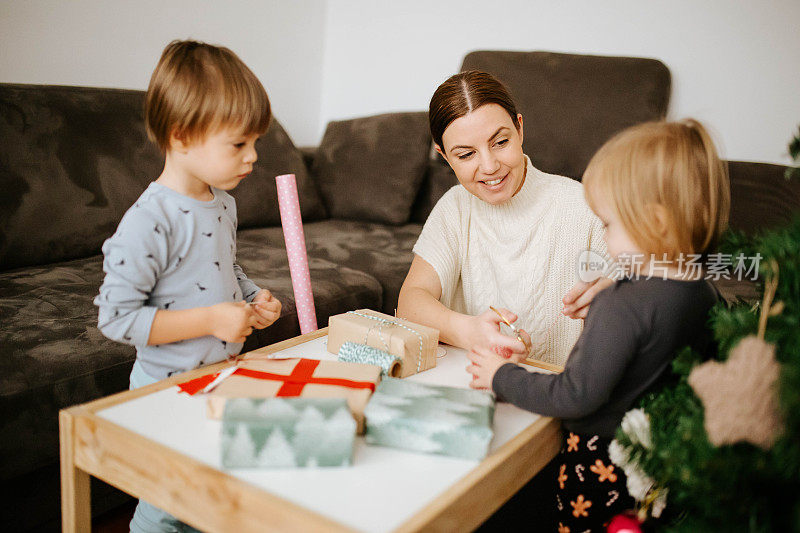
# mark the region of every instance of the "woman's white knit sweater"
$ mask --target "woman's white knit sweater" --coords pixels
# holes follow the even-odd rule
[[[492,306],[508,308],[520,316],[515,325],[529,332],[533,342],[532,357],[563,366],[582,329],[582,320],[569,319],[562,314],[562,299],[578,280],[577,273],[579,254],[590,249],[605,256],[606,248],[602,236],[602,224],[586,205],[581,183],[565,177],[548,174],[534,168],[526,155],[527,169],[524,185],[507,203],[493,206],[477,198],[460,185],[454,186],[437,203],[426,222],[413,251],[432,266],[437,273],[442,287],[441,302],[451,310],[476,316]]]

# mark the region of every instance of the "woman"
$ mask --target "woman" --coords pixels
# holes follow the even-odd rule
[[[429,123],[436,149],[453,169],[460,184],[447,192],[434,207],[413,250],[415,256],[399,296],[398,315],[439,329],[441,341],[461,348],[488,347],[518,359],[529,356],[562,366],[582,329],[582,319],[593,296],[611,282],[604,278],[594,283],[575,283],[579,255],[589,249],[605,256],[601,224],[586,205],[581,184],[568,178],[547,174],[533,167],[522,149],[524,123],[505,87],[488,73],[471,71],[454,75],[437,88],[430,102]],[[522,331],[518,339],[500,333],[501,317],[489,307],[495,307]]]

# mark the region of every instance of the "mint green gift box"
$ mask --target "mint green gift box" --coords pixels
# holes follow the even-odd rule
[[[292,397],[288,398],[231,398],[226,400],[222,418],[221,447],[221,462],[225,468],[243,468],[248,467],[271,468],[351,466],[356,424],[344,398],[314,398]]]
[[[412,381],[386,377],[378,385],[365,410],[366,432],[365,437],[368,444],[393,447],[417,452],[438,454],[477,460],[486,458],[493,435],[492,427],[495,405],[494,395],[485,391],[430,385]]]

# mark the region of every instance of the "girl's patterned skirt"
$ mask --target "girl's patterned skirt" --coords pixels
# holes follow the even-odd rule
[[[626,478],[621,468],[615,467],[608,456],[608,447],[610,440],[594,435],[585,435],[565,432],[562,448],[557,458],[556,489],[557,520],[559,533],[603,532],[607,524],[615,515],[634,508],[634,501],[629,495],[626,488]]]

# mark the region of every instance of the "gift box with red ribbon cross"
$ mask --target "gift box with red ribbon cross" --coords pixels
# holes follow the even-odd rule
[[[221,418],[226,398],[308,397],[313,398],[345,398],[356,422],[358,434],[363,433],[363,411],[380,378],[381,370],[378,366],[354,363],[308,359],[244,359],[239,362],[236,371],[221,382],[208,394],[208,416],[217,419]],[[204,376],[179,384],[180,391],[192,395],[200,393],[217,377],[218,373]]]

